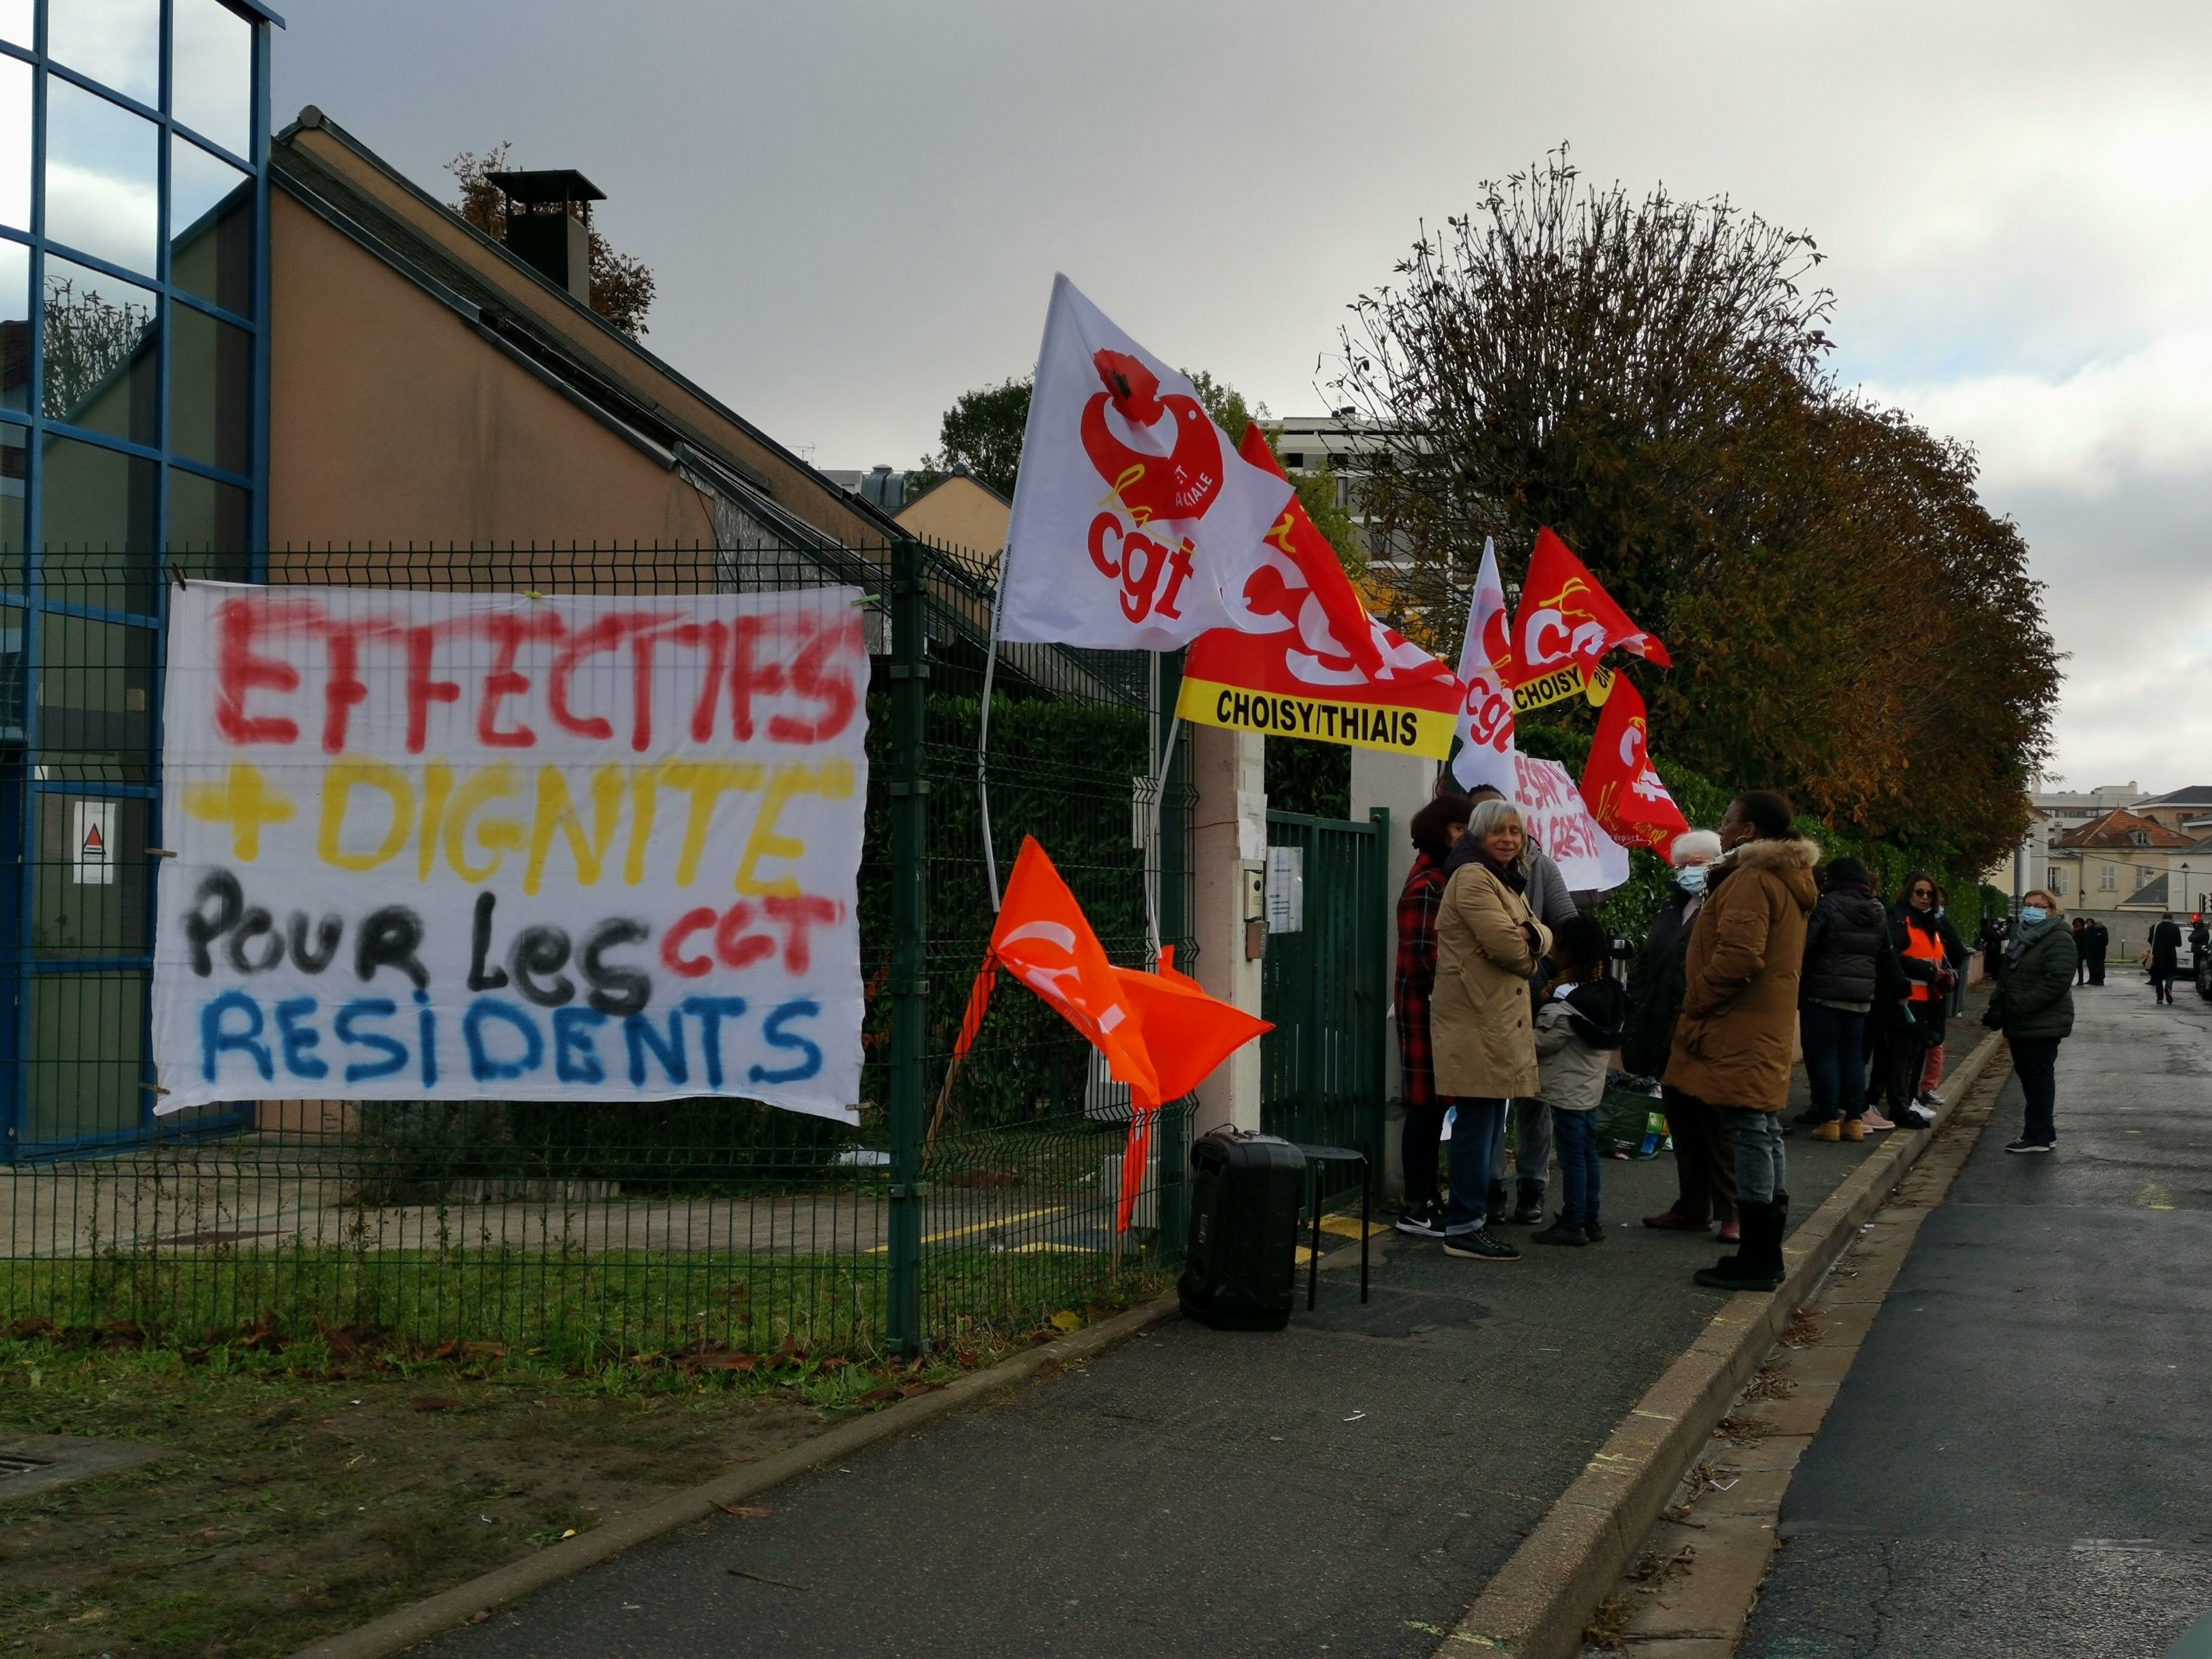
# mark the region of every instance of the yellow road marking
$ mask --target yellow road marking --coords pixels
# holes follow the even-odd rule
[[[993,1231],[1027,1220],[1063,1213],[1066,1206],[1053,1206],[989,1219],[968,1225],[925,1235],[921,1243],[932,1243],[977,1233]],[[871,1248],[867,1254],[886,1253],[890,1248],[888,1243]]]
[[[1361,1224],[1355,1218],[1348,1216],[1329,1215],[1323,1218],[1320,1224],[1322,1231],[1357,1240],[1362,1236]],[[1370,1222],[1365,1229],[1368,1237],[1390,1231],[1387,1224]]]
[[[2139,1203],[2155,1211],[2173,1211],[2176,1207],[2166,1190],[2156,1182],[2146,1186],[2139,1196]]]

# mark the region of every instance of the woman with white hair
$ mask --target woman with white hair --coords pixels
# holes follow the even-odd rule
[[[1720,839],[1713,830],[1693,830],[1677,836],[1668,851],[1674,881],[1650,926],[1627,990],[1631,1009],[1623,1043],[1623,1060],[1630,1072],[1656,1079],[1664,1074],[1686,988],[1686,955],[1692,926],[1702,905],[1707,870],[1722,854]],[[1723,1242],[1735,1242],[1738,1236],[1732,1153],[1722,1139],[1717,1118],[1703,1116],[1693,1108],[1668,1115],[1678,1177],[1678,1198],[1669,1209],[1643,1218],[1647,1227],[1703,1234],[1718,1220]]]
[[[1453,1100],[1454,1113],[1443,1243],[1446,1255],[1480,1261],[1511,1261],[1520,1254],[1491,1232],[1490,1197],[1493,1144],[1510,1097],[1540,1093],[1528,981],[1553,938],[1528,908],[1524,823],[1518,807],[1501,799],[1477,804],[1461,842],[1475,851],[1450,874],[1437,916],[1437,961],[1431,1015],[1437,1089]]]

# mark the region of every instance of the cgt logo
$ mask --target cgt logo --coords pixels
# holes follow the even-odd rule
[[[1547,600],[1524,605],[1519,628],[1518,658],[1530,675],[1540,673],[1559,665],[1595,658],[1603,653],[1610,633],[1607,624],[1572,601],[1590,591],[1590,584],[1578,578],[1570,580],[1559,593]]]
[[[1221,493],[1225,471],[1221,440],[1210,418],[1194,398],[1181,393],[1161,395],[1158,377],[1135,356],[1103,349],[1092,359],[1104,388],[1085,405],[1079,430],[1085,453],[1110,491],[1089,530],[1088,551],[1096,569],[1120,585],[1120,608],[1130,623],[1141,623],[1152,615],[1179,620],[1181,592],[1193,569],[1194,544],[1186,538],[1159,540],[1147,532],[1152,526],[1201,519]]]

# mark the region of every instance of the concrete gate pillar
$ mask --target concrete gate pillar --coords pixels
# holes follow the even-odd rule
[[[1390,812],[1382,899],[1390,915],[1375,919],[1375,926],[1389,927],[1395,941],[1395,908],[1414,858],[1407,831],[1412,816],[1432,799],[1439,763],[1429,758],[1353,748],[1350,756],[1350,816],[1356,822],[1366,822],[1370,810],[1381,806]],[[1403,1192],[1402,1146],[1400,1128],[1403,1110],[1394,998],[1386,996],[1382,1014],[1384,1034],[1383,1166],[1378,1185],[1389,1194]],[[1392,959],[1395,979],[1395,942]]]
[[[1256,1016],[1261,1012],[1261,962],[1248,955],[1248,901],[1264,873],[1266,832],[1264,737],[1195,724],[1183,727],[1194,786],[1192,932],[1198,951],[1195,975],[1208,993]],[[1199,1090],[1194,1134],[1225,1127],[1255,1132],[1261,1127],[1261,1077],[1260,1044],[1255,1041],[1237,1050]]]

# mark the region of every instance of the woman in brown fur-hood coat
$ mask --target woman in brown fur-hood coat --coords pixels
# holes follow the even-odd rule
[[[1686,987],[1664,1082],[1711,1105],[1779,1112],[1787,1103],[1808,920],[1819,898],[1813,872],[1820,851],[1811,840],[1789,834],[1744,841],[1708,870],[1707,894],[1692,928],[1686,958]]]

